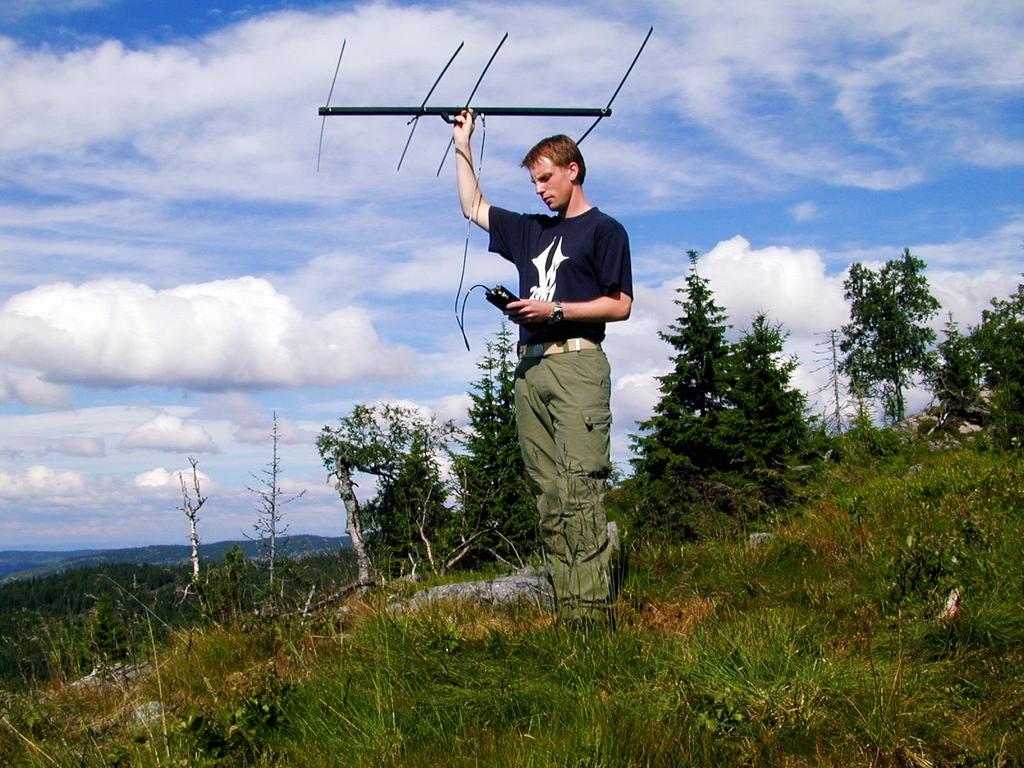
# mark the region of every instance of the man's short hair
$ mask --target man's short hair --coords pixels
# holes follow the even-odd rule
[[[584,181],[586,173],[585,162],[576,142],[571,138],[565,135],[560,134],[545,138],[539,142],[526,154],[521,163],[522,167],[529,169],[535,163],[543,157],[548,157],[555,165],[565,168],[571,163],[576,163],[579,168],[577,180],[581,185]]]

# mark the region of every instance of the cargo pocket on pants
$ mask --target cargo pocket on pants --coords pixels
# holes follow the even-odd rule
[[[584,427],[584,435],[583,444],[579,448],[580,453],[579,458],[584,472],[593,477],[606,477],[610,471],[610,433],[612,418],[609,410],[605,408],[584,408],[582,412]]]

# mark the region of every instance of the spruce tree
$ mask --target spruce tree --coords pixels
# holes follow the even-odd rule
[[[690,271],[675,303],[682,309],[681,316],[660,337],[674,348],[673,371],[659,378],[661,395],[652,418],[639,424],[643,434],[634,437],[636,484],[652,526],[659,527],[670,537],[686,533],[690,526],[683,508],[698,496],[697,479],[727,464],[728,456],[714,436],[719,415],[725,404],[723,399],[725,364],[730,349],[725,337],[727,327],[725,311],[716,303],[708,280],[697,273],[698,252],[689,250]]]
[[[99,596],[87,626],[87,634],[89,650],[94,662],[100,665],[123,659],[128,655],[128,633],[125,624],[118,611],[110,594],[104,591]]]
[[[992,393],[990,421],[995,441],[1005,447],[1020,446],[1024,436],[1024,282],[1005,300],[992,299],[991,308],[983,311],[981,323],[972,335],[984,368],[984,379]]]
[[[469,527],[489,527],[494,530],[485,536],[467,564],[493,559],[520,560],[538,545],[538,521],[534,495],[528,484],[518,442],[515,409],[515,347],[511,328],[504,323],[493,340],[487,342],[485,354],[477,366],[481,373],[480,378],[471,384],[469,422],[463,443],[465,453],[456,460],[455,469],[460,488],[463,514],[477,524]]]
[[[967,419],[979,417],[981,407],[981,362],[976,348],[970,337],[961,333],[958,325],[950,315],[944,330],[945,339],[938,345],[939,359],[931,378],[931,388],[939,403],[939,422],[943,423],[950,419]]]
[[[436,570],[437,549],[442,554],[450,548],[455,536],[454,526],[446,506],[448,488],[443,480],[437,451],[441,447],[434,424],[415,419],[410,424],[408,439],[393,475],[382,477],[382,491],[373,502],[372,513],[377,522],[375,542],[390,561],[392,573],[416,569],[422,563],[432,570]]]
[[[802,392],[791,386],[791,377],[797,365],[796,360],[783,356],[785,335],[780,325],[770,323],[765,314],[757,315],[734,348],[727,367],[726,408],[720,412],[714,439],[722,452],[730,456],[729,471],[749,479],[767,472],[783,472],[788,461],[802,454],[807,444],[808,429],[805,417],[806,398]]]

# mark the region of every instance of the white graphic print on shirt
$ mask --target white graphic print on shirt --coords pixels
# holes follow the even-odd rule
[[[556,273],[560,264],[568,259],[562,252],[561,245],[562,237],[557,237],[552,244],[531,261],[537,269],[539,284],[531,288],[530,295],[531,300],[548,301],[553,301],[556,287]]]

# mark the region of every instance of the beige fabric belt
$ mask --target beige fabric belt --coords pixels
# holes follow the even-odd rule
[[[520,358],[540,357],[586,349],[602,349],[600,344],[584,338],[572,338],[558,342],[545,342],[533,344],[519,344],[518,349]]]

